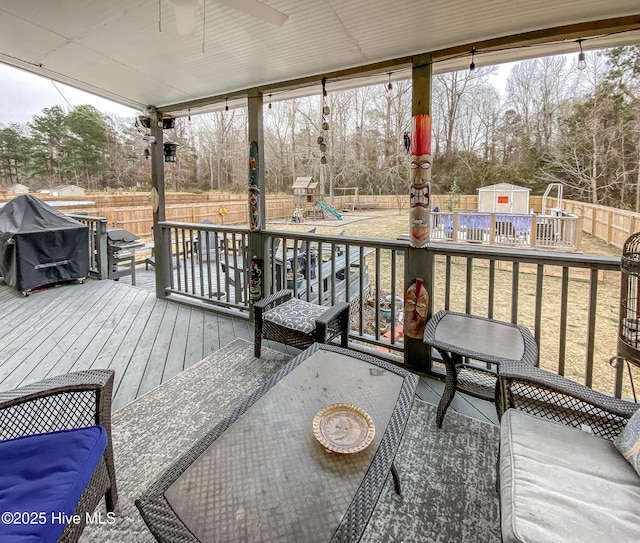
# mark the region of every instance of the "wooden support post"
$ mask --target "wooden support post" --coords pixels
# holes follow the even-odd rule
[[[431,111],[432,76],[432,58],[430,54],[415,56],[412,63],[412,118],[421,115],[430,115]],[[428,233],[427,236],[427,244],[419,248],[409,246],[404,275],[404,293],[418,278],[422,278],[429,297],[429,307],[427,315],[427,319],[431,317],[433,304],[433,253],[428,247]],[[431,349],[427,347],[421,339],[409,337],[405,334],[404,343],[405,343],[404,360],[409,367],[422,371],[428,371],[431,367]],[[430,223],[425,226],[430,229]]]
[[[150,127],[151,135],[155,138],[155,142],[150,144],[151,150],[151,201],[153,216],[153,234],[155,269],[156,298],[161,299],[166,298],[166,289],[170,284],[170,275],[172,271],[170,253],[170,240],[168,235],[163,235],[158,223],[165,220],[164,152],[162,121],[162,115],[158,113],[156,109],[152,108],[150,114]]]

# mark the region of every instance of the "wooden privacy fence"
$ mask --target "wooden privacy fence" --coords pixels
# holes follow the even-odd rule
[[[624,243],[629,236],[640,229],[640,214],[615,208],[580,202],[569,201],[563,200],[563,206],[567,211],[583,216],[583,231],[598,239],[603,241],[612,246],[622,249]]]
[[[77,205],[68,205],[60,209],[67,213],[83,213],[107,218],[108,226],[124,228],[140,236],[150,236],[152,223],[150,198],[148,193],[111,194],[107,193],[88,193],[84,196],[62,198],[69,203],[77,201]],[[218,225],[248,225],[247,206],[247,196],[242,193],[169,193],[165,195],[167,221],[199,223],[206,219]],[[621,249],[626,239],[640,228],[640,214],[615,208],[568,200],[563,200],[562,206],[564,210],[582,217],[582,231],[613,246]],[[365,212],[370,211],[396,209],[409,210],[409,195],[375,195],[359,194],[360,206],[355,208]],[[293,213],[293,196],[267,196],[267,220],[290,218]],[[455,210],[477,210],[478,195],[458,195]],[[334,196],[334,208],[339,211],[352,208],[353,195]],[[432,207],[438,206],[441,212],[447,211],[450,195],[432,195]],[[529,207],[536,213],[542,212],[542,196],[530,196]],[[37,194],[43,200],[60,200],[61,198]],[[547,208],[557,206],[556,198],[549,198]],[[326,196],[325,202],[330,204],[330,199]]]

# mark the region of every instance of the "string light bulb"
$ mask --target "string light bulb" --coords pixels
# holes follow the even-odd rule
[[[228,101],[228,97],[226,97],[225,100],[225,111],[228,112],[229,110]]]
[[[586,57],[582,47],[582,43],[583,39],[578,39],[580,40],[577,40],[580,50],[578,58],[577,70],[584,70],[586,67]]]
[[[269,96],[268,110],[271,111],[272,107],[271,99],[272,95],[272,94],[267,95]]]
[[[471,54],[472,55],[471,62],[469,68],[470,71],[474,71],[476,67],[476,65],[474,61],[475,54],[476,52],[476,48],[474,47],[472,47]]]
[[[388,75],[389,79],[387,87],[388,92],[389,90],[390,92],[393,88],[391,81],[391,78],[392,72],[389,72]]]

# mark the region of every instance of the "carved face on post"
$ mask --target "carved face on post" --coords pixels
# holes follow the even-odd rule
[[[403,330],[405,336],[417,339],[422,339],[427,317],[429,299],[427,291],[423,284],[422,278],[417,278],[415,283],[410,286],[405,294],[404,309],[404,319]]]
[[[430,226],[430,198],[432,157],[431,156],[431,119],[429,115],[418,115],[413,117],[410,164],[410,222],[411,244],[415,247],[424,247],[429,240]]]

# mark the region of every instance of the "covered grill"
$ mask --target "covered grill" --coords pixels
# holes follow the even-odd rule
[[[43,286],[68,281],[73,281],[85,278],[89,270],[89,231],[87,226],[71,218],[31,195],[21,195],[11,200],[0,209],[0,274],[8,285],[24,293]]]
[[[132,279],[132,284],[135,285],[135,251],[140,248],[144,247],[144,243],[138,241],[140,237],[124,229],[109,229],[107,232],[107,242],[109,279],[116,280],[124,276],[131,275]]]

